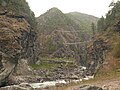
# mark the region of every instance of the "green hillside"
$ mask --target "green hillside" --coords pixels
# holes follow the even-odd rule
[[[73,12],[65,14],[70,18],[77,24],[78,24],[81,29],[89,34],[89,33],[93,32],[91,30],[91,23],[97,24],[98,18],[94,16],[90,15],[77,12]]]

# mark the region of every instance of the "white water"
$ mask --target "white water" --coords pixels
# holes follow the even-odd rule
[[[64,80],[58,80],[54,81],[48,81],[41,83],[34,83],[28,84],[33,88],[43,88],[47,87],[54,86],[58,83],[61,84],[66,84],[68,83]]]
[[[33,83],[29,84],[31,87],[35,89],[36,88],[43,88],[52,86],[56,86],[56,84],[69,84],[71,82],[66,82],[65,80],[58,80],[54,81],[48,81],[41,83]],[[74,80],[70,81],[76,83],[83,81],[81,80],[88,80],[94,78],[94,76],[86,76],[85,78],[78,80]]]
[[[93,76],[85,76],[87,77],[77,80],[71,80],[67,82],[68,81],[63,80],[49,81],[48,81],[41,83],[34,83],[28,84],[33,88],[43,88],[52,86],[56,86],[56,84],[68,84],[72,82],[75,83],[82,82],[80,81],[92,79],[95,77]],[[86,70],[86,67],[82,66],[80,67],[85,70]]]
[[[87,80],[92,79],[95,77],[93,76],[85,76],[87,77],[83,78],[83,80]]]

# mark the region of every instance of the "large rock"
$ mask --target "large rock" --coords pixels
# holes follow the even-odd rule
[[[34,90],[29,84],[25,83],[18,85],[16,85],[8,86],[0,88],[0,90]]]
[[[89,58],[87,61],[87,65],[86,63],[87,67],[86,65],[87,69],[87,75],[91,76],[97,73],[98,70],[102,65],[105,59],[106,52],[109,50],[109,46],[107,40],[106,40],[102,38],[98,38],[94,40],[92,41],[94,42],[90,42],[92,43],[88,46],[87,50],[88,49],[87,51],[88,55],[87,53],[87,58]]]
[[[29,67],[28,63],[26,59],[22,59],[18,61],[18,64],[16,70],[15,70],[17,75],[32,75],[32,70],[30,66]]]
[[[96,86],[84,85],[82,86],[81,86],[78,88],[74,90],[104,90],[101,88]]]

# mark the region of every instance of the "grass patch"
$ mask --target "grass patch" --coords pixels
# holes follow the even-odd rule
[[[77,59],[73,58],[53,58],[44,57],[40,58],[42,60],[40,61],[47,60],[62,60],[71,61],[75,61]]]
[[[52,58],[42,57],[44,58],[40,58],[40,63],[38,64],[33,64],[30,66],[34,69],[54,69],[61,65],[62,64],[61,63],[56,63],[54,62],[57,61],[68,61],[72,62],[73,61],[74,63],[75,59],[73,58]],[[67,66],[74,66],[74,64],[72,63],[68,63]],[[67,64],[66,63],[62,63],[63,64]]]
[[[114,57],[119,58],[120,58],[120,39],[119,41],[120,37],[120,34],[118,33],[114,33],[113,35],[113,39],[112,42],[113,40],[112,45],[112,53]]]
[[[30,66],[34,69],[51,69],[56,68],[60,65],[59,64],[51,63],[47,63],[49,62],[42,61],[39,65],[37,64],[33,64]]]
[[[95,79],[100,80],[98,79],[102,80],[100,79],[106,79],[104,80],[115,78],[120,76],[120,72],[118,71],[116,70],[118,69],[114,69],[108,72],[98,72],[96,75]]]

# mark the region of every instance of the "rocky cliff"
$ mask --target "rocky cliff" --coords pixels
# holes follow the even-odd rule
[[[27,60],[27,61],[32,63],[35,59],[35,48],[36,32],[34,31],[32,26],[30,22],[29,23],[30,18],[29,20],[25,15],[25,14],[29,16],[27,17],[31,17],[25,12],[23,14],[21,13],[20,12],[23,12],[21,8],[22,6],[16,8],[17,4],[19,6],[20,4],[24,6],[24,5],[22,4],[27,3],[23,0],[20,1],[25,3],[18,3],[16,0],[7,1],[9,0],[0,0],[0,8],[1,6],[0,13],[0,86],[7,84],[7,81],[10,75],[14,72],[14,73],[16,72],[16,68],[18,64],[22,59]],[[16,14],[16,9],[20,9],[19,10],[19,13]],[[29,10],[29,8],[27,5],[26,10]],[[13,5],[10,4],[12,3]],[[16,4],[14,4],[15,2]]]
[[[97,35],[95,39],[93,39],[93,41],[89,43],[88,47],[87,48],[87,58],[86,63],[87,61],[86,65],[87,69],[88,69],[86,74],[92,76],[90,75],[95,75],[99,69],[103,64],[106,58],[106,56],[108,52],[110,49],[110,45],[108,41],[109,40],[104,37],[103,39],[102,35]]]

